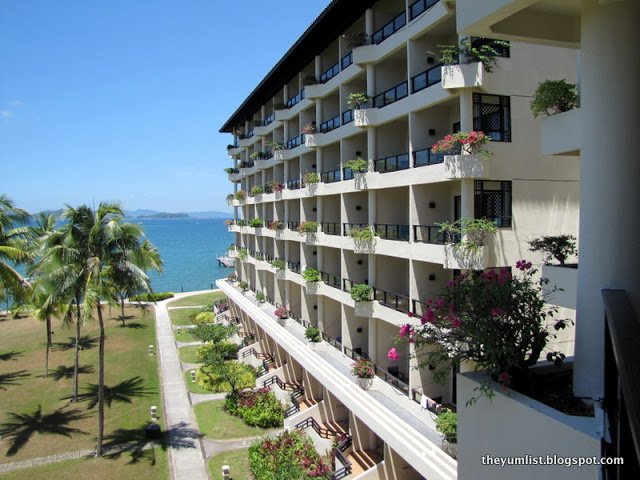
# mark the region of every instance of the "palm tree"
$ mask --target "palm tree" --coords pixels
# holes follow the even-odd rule
[[[13,265],[28,261],[29,256],[24,247],[23,240],[27,231],[25,227],[20,225],[28,219],[29,215],[26,211],[16,207],[13,201],[4,194],[0,194],[0,287],[6,290],[15,297],[23,297],[23,291],[26,284],[24,279]]]
[[[48,283],[46,277],[41,278],[37,278],[33,285],[31,298],[31,302],[33,306],[32,314],[36,319],[45,321],[46,329],[46,339],[45,360],[44,377],[48,378],[49,362],[49,355],[52,344],[52,334],[51,321],[53,316],[60,318],[67,318],[68,302],[61,301],[56,297],[55,287]]]

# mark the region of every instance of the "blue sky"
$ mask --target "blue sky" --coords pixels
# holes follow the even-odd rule
[[[170,211],[227,210],[224,198],[232,189],[222,169],[229,165],[225,147],[230,141],[230,135],[217,133],[223,123],[314,19],[329,4],[329,0],[224,1],[213,0],[0,0],[0,193],[7,193],[18,205],[31,211],[117,199],[129,209],[146,208]]]

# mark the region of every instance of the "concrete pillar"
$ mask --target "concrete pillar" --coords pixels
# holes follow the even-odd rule
[[[324,315],[324,296],[320,295],[318,295],[316,299],[317,303],[318,310],[317,311],[317,326],[320,330],[322,332],[326,331],[325,330]]]
[[[266,109],[265,105],[262,105],[261,108],[261,112],[260,114],[261,120],[263,123],[266,116]],[[264,140],[263,138],[263,142],[264,144]]]
[[[374,161],[377,157],[377,147],[376,127],[368,127],[367,130],[367,157],[370,163]]]
[[[319,98],[315,100],[315,117],[316,127],[318,130],[323,120],[322,102],[323,101]]]
[[[286,146],[286,143],[289,139],[290,138],[289,133],[289,123],[288,121],[284,121],[283,124],[283,135],[284,137],[283,142]]]
[[[473,130],[473,99],[472,92],[468,89],[462,89],[459,96],[460,104],[460,127],[461,131],[469,131]]]
[[[369,319],[368,338],[368,345],[367,352],[371,360],[375,363],[377,360],[377,319],[373,317]]]
[[[314,61],[314,74],[317,80],[318,78],[319,80],[321,73],[322,75],[322,64],[321,57],[320,55],[316,55]]]
[[[366,67],[367,89],[367,94],[371,97],[375,96],[376,92],[375,71],[375,66],[372,64],[367,64]]]
[[[373,35],[374,29],[374,14],[373,9],[369,8],[365,11],[365,33],[369,36]]]
[[[638,275],[638,240],[640,233],[640,165],[637,158],[637,129],[640,124],[640,94],[638,87],[640,80],[640,67],[636,51],[637,26],[640,21],[640,1],[604,2],[596,0],[583,0],[581,31],[582,94],[581,109],[582,125],[580,179],[580,233],[574,383],[576,396],[603,397],[603,353],[604,313],[600,290],[607,288],[627,290],[636,313],[640,312],[640,283]]]

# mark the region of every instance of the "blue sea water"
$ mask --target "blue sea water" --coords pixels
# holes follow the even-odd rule
[[[157,292],[170,291],[176,292],[208,289],[214,287],[216,279],[225,278],[232,270],[219,266],[216,257],[225,254],[228,247],[234,240],[234,235],[228,231],[223,219],[189,219],[141,219],[129,220],[141,224],[148,239],[157,247],[164,262],[164,271],[160,275],[154,272],[150,273],[153,290]]]

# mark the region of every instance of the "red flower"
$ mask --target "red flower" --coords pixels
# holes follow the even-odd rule
[[[512,380],[512,377],[510,373],[506,371],[503,371],[498,377],[498,382],[502,385],[506,386],[510,384]]]

